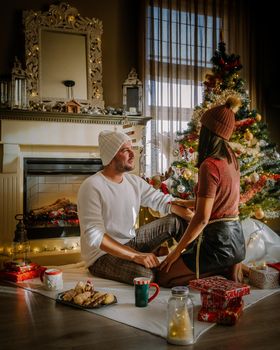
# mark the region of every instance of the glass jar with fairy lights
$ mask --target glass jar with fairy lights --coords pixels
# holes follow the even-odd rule
[[[189,290],[187,286],[183,286],[172,287],[171,291],[172,295],[170,297],[168,301],[168,310],[167,333],[167,342],[172,344],[181,345],[194,344],[194,333],[193,310],[193,305],[192,301],[189,296]]]

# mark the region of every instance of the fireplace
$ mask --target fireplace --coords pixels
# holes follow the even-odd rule
[[[79,224],[77,213],[77,194],[80,184],[89,176],[102,169],[102,163],[100,158],[24,158],[23,195],[23,209],[28,238],[31,239],[40,239],[64,237],[72,237],[80,235]]]

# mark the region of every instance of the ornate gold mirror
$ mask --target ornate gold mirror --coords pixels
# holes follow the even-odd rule
[[[25,30],[25,43],[27,86],[27,93],[29,96],[29,101],[44,103],[64,102],[73,99],[81,104],[104,108],[102,81],[102,64],[101,37],[103,30],[101,21],[94,18],[81,17],[77,9],[66,3],[61,3],[58,5],[50,5],[49,10],[45,12],[29,10],[23,12],[23,18]]]

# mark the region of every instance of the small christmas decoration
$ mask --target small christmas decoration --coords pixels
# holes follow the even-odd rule
[[[185,186],[183,185],[178,185],[177,190],[179,193],[184,193],[185,191]]]
[[[244,135],[244,139],[248,141],[251,141],[253,138],[254,137],[252,133],[248,130],[247,129]]]
[[[192,174],[192,172],[188,169],[186,169],[183,174],[183,177],[187,180],[189,180],[191,178]]]
[[[257,113],[255,118],[257,122],[260,122],[262,118],[260,114]]]
[[[260,207],[256,209],[254,213],[254,216],[257,217],[255,218],[260,220],[264,218],[264,213],[262,209],[262,207],[261,209]]]
[[[252,183],[257,183],[258,182],[260,178],[258,174],[258,173],[255,172],[251,174],[250,179]]]
[[[68,113],[80,113],[80,110],[81,106],[78,102],[73,99],[65,103],[66,111]]]

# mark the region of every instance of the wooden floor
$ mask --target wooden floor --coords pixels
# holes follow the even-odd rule
[[[29,349],[48,349],[101,350],[141,350],[185,349],[206,350],[248,350],[252,349],[257,350],[263,349],[272,350],[280,349],[280,292],[257,303],[246,310],[239,321],[235,326],[215,326],[199,338],[196,344],[188,346],[176,346],[168,345],[164,339],[97,315],[58,304],[53,300],[3,282],[0,285],[0,350],[14,349],[18,350]]]

